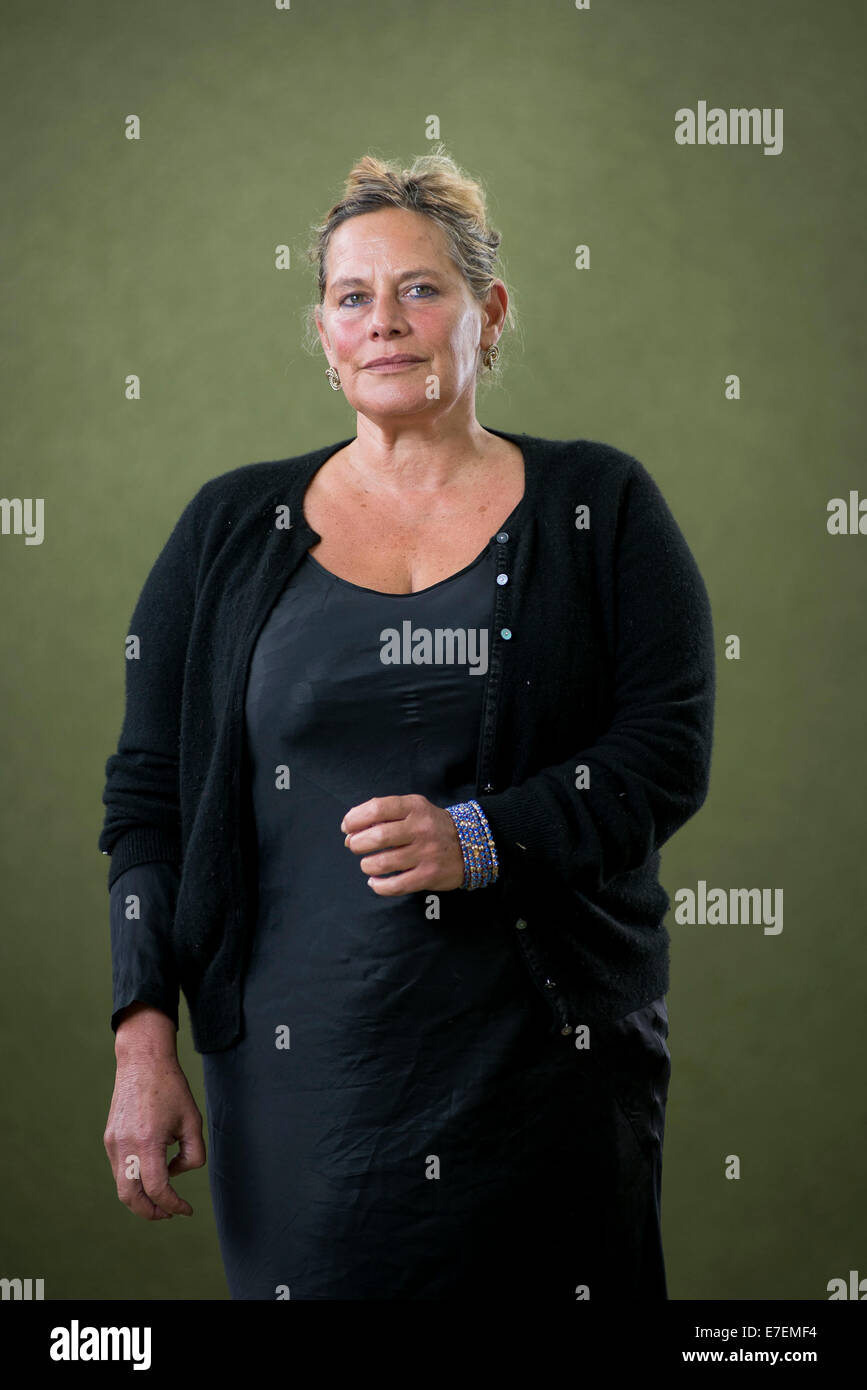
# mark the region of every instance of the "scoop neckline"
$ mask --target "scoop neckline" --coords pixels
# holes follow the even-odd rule
[[[392,599],[411,599],[427,594],[463,576],[481,562],[500,533],[513,523],[528,499],[531,485],[531,463],[528,450],[521,441],[522,437],[486,426],[486,431],[508,440],[520,449],[524,464],[524,492],[507,518],[499,525],[477,557],[462,569],[426,588],[406,593],[395,593],[377,590],[355,584],[335,574],[324,566],[307,549],[304,556],[324,575],[338,583],[357,591]],[[336,453],[352,439],[337,445],[332,452]]]
[[[327,569],[308,550],[304,558],[311,562],[325,576],[337,583],[354,590],[384,598],[395,599],[412,599],[429,594],[459,579],[478,566],[487,555],[496,537],[492,536],[478,556],[462,569],[423,589],[401,593],[382,591],[359,585],[347,580]]]

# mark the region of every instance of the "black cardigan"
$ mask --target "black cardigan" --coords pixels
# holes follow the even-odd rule
[[[554,440],[484,428],[519,445],[525,458],[525,495],[508,528],[495,533],[498,570],[475,793],[493,831],[502,870],[491,892],[561,1033],[594,1019],[616,1019],[665,993],[668,987],[668,895],[659,882],[659,847],[704,804],[709,785],[715,694],[714,642],[709,597],[694,558],[656,483],[639,460],[597,440]],[[252,648],[273,602],[308,549],[320,538],[303,517],[302,498],[315,471],[351,438],[302,455],[235,468],[206,482],[189,501],[152,568],[131,617],[126,643],[126,709],[117,749],[107,760],[100,851],[111,856],[108,885],[131,865],[162,861],[178,864],[181,876],[170,936],[177,976],[189,1006],[195,1047],[204,1052],[226,1048],[240,1036],[241,985],[256,897],[242,725],[244,688]]]

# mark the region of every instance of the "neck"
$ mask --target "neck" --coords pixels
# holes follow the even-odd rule
[[[464,486],[474,478],[483,476],[500,441],[489,433],[475,420],[457,428],[450,428],[439,422],[432,426],[383,427],[359,415],[356,440],[346,448],[344,459],[350,477],[365,491],[392,493],[441,493],[452,488]]]

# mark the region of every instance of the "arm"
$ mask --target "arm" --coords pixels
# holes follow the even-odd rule
[[[194,565],[199,500],[205,492],[203,487],[186,506],[146,579],[129,624],[125,664],[125,713],[116,751],[108,758],[105,769],[106,781],[102,799],[107,809],[98,843],[101,852],[112,855],[108,881],[110,889],[119,875],[132,865],[158,861],[181,863],[182,855],[178,773],[181,707],[185,664],[196,593]]]
[[[611,579],[615,628],[611,721],[602,736],[558,765],[547,767],[503,793],[477,796],[505,866],[555,874],[578,893],[598,893],[612,878],[638,868],[704,803],[708,789],[712,742],[715,689],[715,658],[710,600],[698,567],[662,494],[647,470],[640,464],[624,488],[613,547]],[[576,768],[582,764],[589,770],[589,786],[576,788]]]
[[[161,1220],[177,1214],[192,1215],[192,1207],[177,1192],[169,1180],[206,1162],[201,1116],[177,1057],[178,993],[169,933],[179,874],[174,863],[136,864],[118,877],[111,888],[112,949],[116,1070],[115,1084],[104,1140],[120,1201],[145,1220]],[[169,1163],[166,1150],[177,1141],[179,1153]]]
[[[163,1016],[166,1028],[178,1030],[179,989],[170,935],[179,882],[179,867],[171,863],[149,863],[131,866],[115,880],[110,891],[110,907],[113,995],[111,1027],[117,1033],[121,1021],[142,1010],[134,1007],[148,1005]]]
[[[107,808],[99,843],[101,852],[112,855],[110,873],[116,1078],[103,1140],[120,1200],[144,1220],[158,1220],[193,1211],[174,1189],[170,1179],[205,1162],[202,1118],[177,1059],[176,1042],[178,992],[169,934],[182,855],[179,789],[179,738],[184,669],[195,598],[196,508],[202,489],[185,509],[146,580],[131,620],[129,635],[137,640],[137,650],[127,652],[125,714],[117,751],[108,759],[103,800]],[[141,916],[128,916],[130,894],[139,900]],[[180,1151],[169,1162],[166,1149],[178,1142]]]

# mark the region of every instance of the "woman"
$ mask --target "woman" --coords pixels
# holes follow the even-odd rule
[[[176,1058],[177,1000],[183,990],[204,1068],[212,1195],[230,1294],[237,1299],[667,1298],[659,1219],[663,1125],[669,1075],[667,895],[658,880],[659,847],[706,799],[712,741],[714,658],[709,599],[692,555],[655,483],[640,462],[601,442],[553,440],[483,428],[475,418],[476,381],[493,367],[511,311],[481,190],[440,151],[403,171],[369,156],[357,164],[312,246],[320,287],[314,315],[331,383],[357,412],[356,436],[297,457],[240,467],[207,482],[187,506],[143,587],[127,641],[127,707],[117,752],[108,759],[101,851],[109,853],[117,1075],[105,1140],[120,1199],[145,1220],[192,1213],[169,1180],[205,1162],[201,1117]]]

